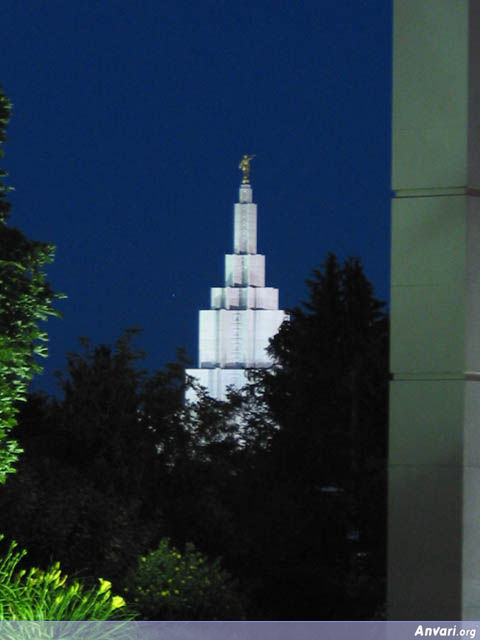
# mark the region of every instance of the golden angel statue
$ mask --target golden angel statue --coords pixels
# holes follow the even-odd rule
[[[251,155],[244,154],[239,164],[239,169],[243,172],[242,184],[249,184],[250,166],[250,162],[255,156],[255,154]]]

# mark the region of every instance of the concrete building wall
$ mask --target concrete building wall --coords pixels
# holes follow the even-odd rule
[[[276,334],[285,317],[285,313],[280,310],[237,310],[220,309],[216,310],[200,310],[199,345],[199,362],[201,368],[226,367],[262,368],[271,366],[272,362],[266,351],[271,337]]]
[[[225,257],[225,282],[227,286],[246,286],[265,287],[265,256],[258,254],[253,255],[227,254]]]
[[[464,0],[394,0],[394,32],[392,166],[392,188],[391,351],[392,382],[390,392],[388,589],[388,618],[395,620],[471,620],[480,618],[480,241],[478,176],[480,57],[479,2]]]
[[[223,308],[228,309],[278,309],[278,290],[270,287],[219,287],[211,289],[211,309],[219,309]]]

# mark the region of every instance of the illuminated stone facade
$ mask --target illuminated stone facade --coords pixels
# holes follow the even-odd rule
[[[278,309],[278,289],[265,286],[265,256],[257,254],[257,205],[252,202],[252,189],[249,183],[242,183],[239,190],[239,202],[234,205],[234,253],[225,256],[225,286],[211,288],[210,309],[199,312],[199,368],[186,370],[187,375],[195,377],[211,396],[218,399],[225,399],[227,387],[232,385],[237,388],[246,383],[246,369],[271,367],[272,362],[266,351],[270,338],[276,334],[283,321],[289,317],[283,311]],[[187,400],[195,400],[195,393],[190,390],[187,394]]]

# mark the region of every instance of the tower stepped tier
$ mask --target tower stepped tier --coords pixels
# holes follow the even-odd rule
[[[245,179],[245,171],[244,178],[239,190],[239,201],[234,206],[234,253],[225,255],[225,287],[211,287],[210,309],[199,311],[199,368],[186,370],[187,375],[196,378],[213,398],[225,399],[228,386],[239,388],[247,381],[246,373],[248,369],[272,367],[272,361],[266,350],[270,340],[277,332],[282,322],[288,318],[284,311],[279,310],[278,288],[265,287],[265,256],[257,253],[257,205],[252,202],[252,187]],[[195,400],[195,393],[191,389],[187,393],[187,400]]]

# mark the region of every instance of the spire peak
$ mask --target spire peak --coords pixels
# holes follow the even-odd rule
[[[253,196],[252,195],[252,189],[250,184],[248,183],[244,183],[242,182],[239,188],[239,203],[244,204],[248,203],[252,203]]]

